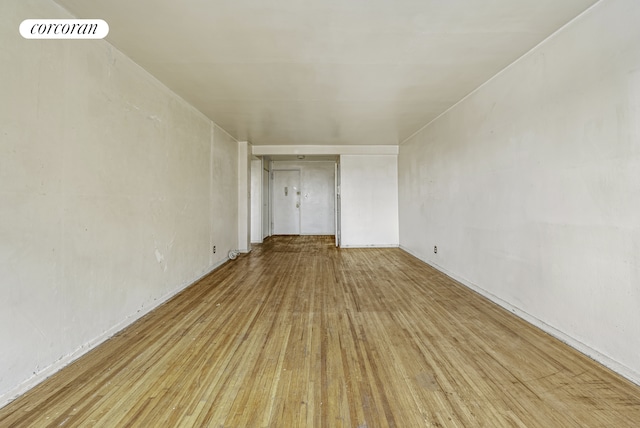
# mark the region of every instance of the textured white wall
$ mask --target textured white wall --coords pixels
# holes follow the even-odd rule
[[[399,147],[400,246],[438,267],[639,383],[640,377],[640,180],[640,2],[633,0],[610,0],[601,2],[497,76]]]
[[[273,169],[299,169],[301,178],[301,194],[300,199],[301,235],[333,235],[335,231],[335,205],[334,201],[335,187],[335,162],[315,161],[275,161],[271,164]]]
[[[263,243],[262,226],[263,221],[262,214],[262,180],[263,176],[262,171],[262,159],[251,160],[251,238],[251,243]]]
[[[342,155],[340,159],[341,179],[341,247],[366,247],[370,246],[389,247],[398,246],[399,241],[398,230],[398,194],[397,155]]]
[[[216,245],[215,262],[226,260],[229,250],[238,249],[238,143],[220,127],[214,125],[213,144],[211,152],[211,210],[210,214],[211,230],[210,248]]]
[[[236,249],[242,252],[249,252],[251,248],[251,153],[251,146],[247,141],[238,142],[238,146],[237,182],[238,186],[237,190],[238,194],[237,199],[238,203],[237,220],[238,224],[237,228],[238,236]]]
[[[267,161],[263,160],[262,173],[262,188],[261,192],[262,198],[262,205],[261,209],[262,221],[262,239],[264,239],[271,235],[271,226],[270,228],[271,217],[270,186],[269,178],[270,174],[268,170],[269,166]]]
[[[68,14],[48,0],[16,1],[0,1],[0,223],[0,405],[125,326],[226,259],[226,252],[211,253],[212,241],[223,247],[235,247],[237,240],[237,143],[105,41],[23,40],[18,33],[18,24],[25,18],[69,18]]]

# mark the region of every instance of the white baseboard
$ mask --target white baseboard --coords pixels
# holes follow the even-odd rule
[[[341,244],[339,248],[397,248],[400,246],[397,244],[353,244],[345,245]]]
[[[636,384],[640,386],[640,373],[620,363],[608,356],[550,325],[525,311],[493,294],[464,278],[462,278],[438,265],[425,260],[405,247],[400,246],[400,249],[412,255],[428,265],[441,272],[470,289],[474,291],[517,316],[575,349],[597,362],[612,370]]]
[[[37,372],[25,381],[0,396],[0,408],[5,406],[23,394],[98,346],[113,336],[149,313],[179,293],[208,275],[230,259],[226,258],[214,265],[198,277],[192,281],[182,284],[174,290],[150,302],[147,302],[137,311],[95,338],[84,344],[71,353],[61,358],[50,365]],[[147,303],[152,303],[147,307]]]

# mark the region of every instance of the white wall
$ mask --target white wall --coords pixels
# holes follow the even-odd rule
[[[238,249],[238,142],[220,127],[214,124],[213,145],[211,152],[211,210],[209,216],[211,224],[211,230],[210,249],[216,245],[216,252],[214,256],[216,260],[227,260],[228,251]]]
[[[252,154],[256,156],[273,155],[318,155],[322,156],[349,155],[398,155],[398,145],[326,145],[322,146],[316,145],[293,145],[264,145],[252,147]]]
[[[273,161],[271,169],[299,169],[301,178],[300,212],[301,220],[301,235],[333,235],[335,231],[335,206],[334,202],[335,186],[335,162],[323,161]]]
[[[397,155],[340,155],[341,181],[341,247],[366,247],[370,246],[385,247],[391,247],[398,246],[399,241],[398,230],[398,194]]]
[[[236,249],[245,253],[249,252],[251,248],[251,157],[251,146],[247,141],[238,143],[238,167],[237,171],[238,177],[237,184],[238,182],[238,209],[237,213],[238,229],[238,240]]]
[[[251,243],[263,243],[262,226],[263,222],[262,211],[262,180],[263,176],[262,159],[252,159],[251,162]]]
[[[49,0],[0,1],[0,184],[0,401],[0,405],[127,325],[222,262],[227,252],[211,253],[212,242],[223,248],[237,245],[237,151],[235,141],[105,41],[23,40],[17,26],[24,18],[70,18],[68,14]]]
[[[478,290],[628,377],[640,383],[640,46],[640,2],[633,0],[608,0],[600,3],[497,76],[401,146],[399,160],[400,246]]]
[[[265,158],[263,158],[262,165],[262,205],[261,209],[262,221],[262,238],[263,240],[269,236],[271,236],[271,210],[270,191],[271,187],[269,178],[270,174],[269,169],[269,161]]]

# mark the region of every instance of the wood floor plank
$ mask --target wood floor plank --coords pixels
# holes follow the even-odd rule
[[[272,237],[248,254],[228,263],[13,402],[0,410],[0,427],[96,426],[257,427],[604,427],[637,427],[640,420],[640,388],[398,249],[336,249],[332,237],[298,237]]]

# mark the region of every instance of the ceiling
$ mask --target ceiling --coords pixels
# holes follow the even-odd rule
[[[395,145],[401,142],[595,2],[594,0],[185,0],[55,0],[78,18],[105,19],[110,25],[109,41],[236,138],[257,145]]]

